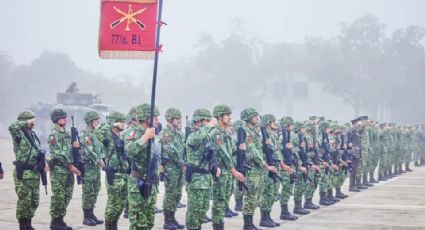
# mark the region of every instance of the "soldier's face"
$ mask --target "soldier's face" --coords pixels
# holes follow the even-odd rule
[[[57,122],[58,125],[62,127],[65,127],[67,123],[67,118],[59,118]]]
[[[36,121],[34,117],[34,120],[30,123],[27,124],[27,129],[33,129],[35,126],[35,121]]]
[[[100,119],[94,119],[91,124],[93,128],[94,129],[95,129],[99,126],[100,122]]]
[[[278,130],[279,126],[278,125],[275,121],[273,121],[270,123],[270,127],[274,130]]]
[[[224,114],[223,116],[222,114],[221,120],[226,127],[230,126],[231,124],[231,114]]]
[[[181,129],[181,125],[182,121],[180,117],[180,119],[178,118],[173,118],[172,122],[171,123],[174,128]]]
[[[123,131],[125,126],[124,122],[116,122],[112,125],[120,131]]]
[[[252,117],[251,122],[253,126],[257,126],[259,124],[260,120],[260,119],[259,115],[255,115],[257,116]]]

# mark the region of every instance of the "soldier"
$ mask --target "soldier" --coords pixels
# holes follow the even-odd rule
[[[84,225],[93,226],[104,223],[103,220],[99,220],[94,214],[93,210],[97,201],[97,197],[101,187],[100,169],[104,167],[104,163],[101,159],[102,149],[102,143],[97,138],[95,132],[96,128],[100,125],[100,115],[95,111],[88,111],[85,115],[84,119],[87,126],[80,134],[81,146],[84,153],[82,156],[84,163],[84,167],[85,173],[84,182],[82,186],[82,207],[84,216],[83,223]]]
[[[119,112],[111,112],[107,118],[107,123],[101,127],[103,128],[95,131],[99,141],[104,145],[105,163],[104,171],[106,172],[107,201],[105,211],[105,230],[116,230],[118,229],[117,225],[120,215],[124,210],[127,199],[127,189],[128,177],[130,166],[124,148],[124,140],[120,137],[120,133],[124,130],[125,121],[126,119],[125,115]]]
[[[182,196],[182,190],[184,183],[183,171],[185,164],[184,156],[185,146],[185,140],[181,130],[181,123],[182,115],[179,109],[174,108],[170,108],[165,112],[165,117],[167,121],[167,127],[163,130],[161,142],[163,150],[161,160],[169,179],[164,181],[165,191],[163,202],[164,218],[164,229],[182,229],[186,226],[179,224],[175,217],[176,208]]]
[[[79,148],[80,144],[78,141],[72,142],[70,133],[65,129],[67,122],[67,115],[65,111],[61,109],[54,109],[51,114],[51,119],[54,125],[48,138],[48,140],[50,151],[50,159],[48,160],[50,171],[50,178],[52,193],[50,207],[50,214],[52,218],[50,226],[50,230],[56,230],[73,229],[67,225],[63,219],[66,214],[66,210],[72,197],[74,184],[74,179],[73,174],[81,177],[81,172],[72,164],[72,147]]]
[[[247,137],[244,144],[243,142],[237,147],[246,152],[247,164],[251,166],[251,170],[249,170],[246,176],[248,189],[244,196],[244,205],[243,209],[244,221],[244,230],[253,230],[258,228],[253,223],[253,216],[259,201],[264,171],[263,173],[263,168],[274,173],[277,173],[277,169],[273,166],[267,165],[263,159],[262,146],[262,139],[261,134],[257,127],[260,122],[259,114],[254,108],[247,108],[241,112],[241,119],[246,122],[244,128]]]
[[[234,210],[240,212],[242,212],[243,208],[243,196],[245,192],[243,189],[242,191],[238,189],[238,180],[234,178],[233,191],[235,202],[235,206]],[[232,133],[232,138],[234,143],[238,142],[237,141],[237,130],[244,125],[243,121],[239,120],[233,122],[231,131]],[[233,149],[233,159],[235,163],[236,161],[236,144]]]
[[[217,123],[210,132],[209,135],[216,148],[217,167],[221,169],[220,179],[220,183],[214,183],[213,188],[213,205],[212,209],[213,229],[218,229],[216,230],[224,229],[224,225],[223,220],[225,212],[228,208],[229,202],[232,192],[233,180],[232,176],[241,182],[245,181],[245,177],[235,169],[234,163],[232,158],[233,148],[235,145],[230,134],[229,135],[228,129],[231,125],[231,109],[226,105],[216,105],[213,110],[213,116],[217,119]]]
[[[369,129],[368,128],[369,133],[370,143],[370,147],[369,166],[370,164],[369,171],[369,183],[378,183],[374,176],[376,168],[377,168],[381,152],[379,148],[379,136],[378,129],[377,129],[375,121],[369,119],[368,123]]]
[[[136,111],[134,116],[135,120],[134,127],[130,128],[129,132],[129,136],[125,136],[125,144],[128,154],[128,156],[132,163],[131,170],[131,174],[132,178],[128,180],[128,193],[130,228],[130,230],[148,229],[152,229],[155,221],[155,212],[156,196],[158,191],[157,184],[153,185],[149,197],[145,198],[141,193],[145,187],[145,181],[149,180],[146,175],[150,174],[153,176],[158,175],[160,171],[154,172],[155,171],[148,172],[147,169],[148,169],[147,165],[152,163],[147,161],[148,143],[151,139],[153,143],[151,149],[151,156],[155,155],[155,150],[159,143],[159,139],[155,134],[155,128],[159,121],[159,110],[155,107],[154,114],[154,120],[153,127],[149,127],[149,121],[151,114],[149,104],[143,104],[136,107]]]
[[[387,181],[389,178],[390,164],[390,152],[389,154],[390,148],[390,132],[386,123],[380,124],[379,144],[380,154],[381,157],[379,163],[378,173],[379,175],[378,180],[381,181]]]
[[[4,177],[4,172],[2,167],[2,163],[0,161],[0,179],[3,179]]]
[[[335,197],[339,199],[344,199],[349,196],[341,192],[341,188],[345,181],[347,176],[350,171],[351,156],[347,153],[347,144],[348,136],[347,132],[346,127],[342,126],[338,126],[335,131],[336,147],[337,149],[334,156],[334,161],[340,169],[338,174],[334,180],[334,185],[336,192]]]
[[[350,180],[349,191],[354,192],[360,192],[360,189],[366,189],[367,187],[361,184],[361,180],[360,175],[361,168],[360,163],[362,155],[362,142],[361,144],[363,130],[362,123],[362,118],[360,117],[351,121],[353,126],[349,131],[348,146],[349,151],[352,152],[353,159],[352,160],[352,168],[353,166],[352,172],[350,175]]]
[[[295,173],[297,169],[298,158],[296,158],[293,152],[294,144],[295,139],[297,138],[295,133],[293,131],[294,125],[294,121],[292,117],[283,117],[280,122],[282,127],[282,135],[283,145],[282,143],[284,162],[284,168],[286,172],[281,172],[281,176],[283,180],[281,182],[281,186],[282,188],[280,196],[280,203],[281,209],[280,220],[296,220],[298,217],[290,213],[288,207],[288,203],[290,198],[293,194],[294,188],[294,180],[291,184],[290,175],[291,174]]]
[[[263,179],[263,183],[261,195],[260,202],[261,215],[260,226],[265,227],[275,227],[280,226],[280,223],[275,222],[270,215],[275,198],[279,193],[279,189],[280,181],[276,176],[275,181],[270,177],[268,172],[264,171]],[[279,140],[279,132],[278,134],[279,127],[276,122],[276,117],[272,114],[266,114],[262,116],[261,121],[263,126],[266,130],[268,137],[265,144],[270,145],[270,148],[273,155],[272,159],[276,161],[272,165],[277,168],[278,174],[276,175],[284,180],[283,172],[279,169],[289,167],[283,162],[282,157],[282,148],[281,144]]]
[[[212,128],[215,124],[215,120],[212,117],[210,112],[206,109],[196,109],[193,115],[194,127],[193,131],[189,136],[186,143],[187,160],[186,165],[186,175],[185,175],[187,184],[186,186],[188,201],[186,217],[186,226],[188,230],[200,229],[209,207],[210,191],[212,187],[212,179],[208,162],[205,158],[205,154],[207,150],[204,142],[210,141],[209,134]],[[217,174],[213,176],[220,177],[220,170],[217,170]]]
[[[313,203],[313,197],[316,190],[318,186],[318,182],[321,176],[320,171],[320,166],[318,149],[317,138],[317,134],[316,130],[319,130],[316,127],[319,121],[316,117],[312,116],[308,121],[306,121],[305,127],[306,131],[305,138],[307,149],[307,155],[309,160],[312,164],[308,169],[308,175],[311,180],[306,186],[305,193],[305,199],[304,208],[313,210],[321,208],[320,206]]]
[[[16,122],[9,126],[9,131],[12,137],[16,161],[14,163],[16,167],[13,174],[15,185],[15,190],[18,197],[16,212],[16,216],[19,222],[19,228],[25,230],[34,229],[32,226],[31,221],[39,204],[39,184],[40,186],[39,174],[35,167],[41,163],[37,160],[40,148],[40,141],[33,130],[35,125],[35,114],[30,111],[24,111],[19,114]],[[0,164],[0,171],[2,177],[3,171]]]

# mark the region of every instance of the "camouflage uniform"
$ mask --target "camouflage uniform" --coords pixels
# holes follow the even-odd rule
[[[131,170],[132,177],[128,180],[128,192],[129,212],[130,228],[131,230],[152,229],[155,222],[155,215],[154,210],[155,208],[158,190],[158,181],[154,182],[150,196],[148,198],[144,198],[141,194],[137,183],[146,180],[147,170],[146,166],[147,158],[147,152],[148,142],[143,141],[141,138],[146,131],[147,130],[140,125],[133,127],[128,131],[129,136],[124,136],[125,145],[127,150],[128,156],[132,163]],[[148,121],[150,114],[150,105],[144,104],[137,107],[136,116],[139,121]],[[152,141],[151,156],[154,156],[154,146],[159,145],[159,138],[157,137]],[[159,111],[155,108],[155,116],[159,115]],[[159,171],[155,173],[159,175]]]
[[[108,183],[108,179],[106,179],[107,201],[105,211],[105,229],[117,229],[117,222],[119,219],[120,215],[123,211],[127,200],[127,188],[129,168],[129,164],[124,149],[124,142],[121,138],[118,133],[114,132],[112,124],[115,122],[124,122],[126,117],[122,114],[117,112],[111,112],[108,117],[109,123],[104,125],[101,129],[95,130],[99,141],[103,144],[105,157],[105,170],[113,171],[112,184]]]
[[[210,191],[213,185],[213,181],[210,172],[209,174],[208,162],[204,160],[204,154],[206,151],[203,141],[209,138],[209,134],[212,128],[207,126],[203,126],[199,128],[195,128],[194,132],[189,135],[186,145],[187,159],[187,167],[192,167],[197,171],[192,173],[190,181],[187,181],[186,189],[187,191],[188,203],[186,215],[186,225],[188,230],[196,229],[200,229],[204,218],[209,208]],[[209,111],[205,109],[199,109],[194,112],[194,121],[197,122],[204,119],[208,120],[212,117]],[[188,179],[187,175],[185,179]]]
[[[173,225],[177,227],[177,223],[181,228],[185,228],[176,222],[175,217],[176,207],[182,196],[182,189],[184,185],[183,169],[182,168],[185,163],[184,155],[185,149],[184,137],[181,131],[170,124],[168,124],[166,128],[162,131],[162,137],[161,141],[162,145],[162,164],[165,165],[164,169],[168,176],[169,180],[164,180],[165,192],[163,201],[163,205],[165,225]],[[165,115],[168,122],[175,118],[181,119],[181,112],[173,107],[167,110]]]
[[[26,132],[28,137],[30,137],[38,149],[40,148],[40,142],[34,131],[27,129],[28,121],[36,116],[31,111],[23,111],[18,117],[18,121],[9,126],[9,131],[12,137],[16,162],[21,162],[25,164],[25,169],[23,172],[22,178],[17,178],[16,168],[13,173],[15,185],[15,190],[18,197],[16,212],[16,217],[19,221],[20,227],[27,227],[31,226],[31,221],[39,204],[39,174],[35,169],[37,162],[37,158],[38,150],[33,148],[30,142],[23,132]]]
[[[68,166],[72,164],[73,159],[72,154],[71,136],[70,132],[60,129],[58,125],[55,125],[50,134],[48,140],[50,151],[50,157],[49,161],[51,187],[52,191],[50,207],[50,214],[52,218],[51,228],[53,230],[52,226],[63,226],[63,219],[66,214],[66,210],[72,197],[74,185],[74,180],[73,173],[69,171]],[[56,116],[56,121],[52,119],[55,123],[59,117],[66,117],[66,113],[64,113],[60,116]],[[60,110],[55,110],[51,113],[54,114]]]

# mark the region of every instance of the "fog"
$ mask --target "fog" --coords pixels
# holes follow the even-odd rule
[[[161,40],[165,50],[160,55],[157,102],[162,115],[168,107],[177,107],[190,116],[194,109],[202,107],[212,109],[215,104],[225,103],[233,107],[235,120],[239,118],[239,112],[246,107],[255,107],[262,113],[272,112],[278,117],[290,115],[299,120],[305,120],[311,115],[323,115],[330,119],[345,122],[358,115],[368,115],[374,119],[409,124],[424,122],[425,110],[425,52],[424,48],[425,24],[425,2],[418,0],[404,1],[400,0],[350,1],[331,0],[311,1],[268,0],[264,1],[242,0],[225,1],[181,0],[164,0],[163,20],[169,24],[162,29]],[[18,112],[37,103],[55,103],[56,93],[64,91],[72,81],[77,83],[81,92],[99,94],[103,103],[112,105],[116,110],[126,112],[133,106],[149,101],[153,65],[152,61],[132,60],[102,60],[97,56],[100,0],[38,0],[26,0],[22,1],[2,0],[0,48],[0,102],[2,109],[0,113],[0,135],[4,135],[7,125],[16,118]]]

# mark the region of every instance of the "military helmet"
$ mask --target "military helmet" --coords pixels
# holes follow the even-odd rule
[[[327,122],[321,122],[319,128],[322,130],[326,130],[324,129],[330,128],[330,124]]]
[[[241,120],[245,121],[246,122],[250,122],[253,117],[259,115],[259,113],[253,108],[248,108],[244,110],[241,113]]]
[[[26,110],[24,111],[23,111],[18,115],[17,120],[22,121],[26,121],[30,119],[35,118],[35,114],[32,111]]]
[[[181,111],[178,109],[174,108],[171,108],[167,109],[165,113],[165,117],[167,121],[172,120],[174,118],[181,119],[182,117]]]
[[[231,114],[232,112],[231,108],[229,106],[222,104],[220,105],[218,105],[214,107],[213,111],[213,115],[216,119],[217,118],[225,114]]]
[[[54,124],[55,123],[61,118],[65,118],[67,117],[67,113],[62,109],[54,109],[51,113],[51,120]]]
[[[100,117],[99,113],[97,111],[91,110],[93,111],[89,111],[85,114],[84,119],[84,120],[86,123],[87,124],[91,122],[96,119],[99,119]]]
[[[126,121],[129,122],[135,118],[136,108],[137,107],[133,107],[129,110]]]
[[[302,122],[296,121],[294,124],[294,131],[296,132],[298,132],[302,129],[300,128],[304,128],[304,124]]]
[[[145,103],[146,104],[142,104],[136,107],[135,118],[140,121],[147,121],[147,120],[150,116],[151,111],[151,107],[150,105]],[[159,116],[159,111],[157,107],[155,107],[154,110],[154,116]]]
[[[310,115],[309,120],[313,121],[317,119],[317,116],[311,116]]]
[[[205,109],[198,109],[194,111],[193,116],[193,121],[196,122],[203,120],[209,120],[213,117],[212,116],[209,110]]]
[[[265,115],[261,116],[261,121],[264,126],[266,126],[270,124],[272,122],[276,121],[276,119],[274,115],[272,114],[263,114]]]
[[[112,124],[118,122],[122,122],[126,121],[126,116],[122,113],[114,111],[112,112],[111,112],[107,118],[108,122]]]
[[[294,121],[292,117],[286,116],[288,117],[283,117],[281,120],[281,124],[286,127],[290,125],[294,125]]]
[[[307,120],[306,122],[305,120],[304,127],[307,129],[305,130],[310,130],[314,129],[315,125],[313,121],[311,120]]]

